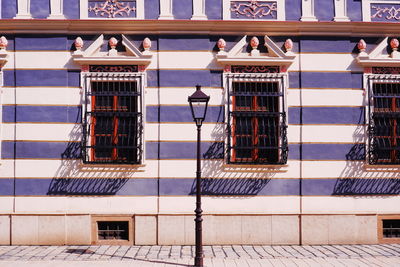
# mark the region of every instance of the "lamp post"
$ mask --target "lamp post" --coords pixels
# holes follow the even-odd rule
[[[195,255],[195,267],[203,266],[203,259],[202,236],[202,223],[201,194],[201,166],[200,155],[201,149],[200,145],[201,135],[201,127],[206,115],[208,104],[210,97],[206,95],[201,91],[201,86],[196,84],[196,91],[190,96],[188,98],[194,122],[196,123],[197,129],[197,159],[196,182],[196,198],[195,221],[195,244],[196,248]]]

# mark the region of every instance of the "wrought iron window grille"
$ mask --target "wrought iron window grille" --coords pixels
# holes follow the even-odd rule
[[[142,143],[143,121],[142,109],[143,103],[143,73],[115,73],[93,72],[84,74],[83,78],[84,82],[83,130],[82,147],[82,155],[84,163],[117,164],[140,164],[142,161],[143,147]]]
[[[227,162],[234,164],[286,164],[288,155],[287,129],[285,105],[284,82],[284,74],[276,73],[232,73],[226,75],[226,82],[228,98],[227,115],[228,113],[227,130]]]
[[[400,164],[400,75],[387,75],[373,74],[367,76],[368,86],[368,146],[367,155],[369,164],[396,165]]]

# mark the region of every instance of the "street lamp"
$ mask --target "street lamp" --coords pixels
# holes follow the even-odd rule
[[[201,194],[201,168],[200,155],[201,149],[200,145],[201,133],[201,127],[206,115],[208,104],[210,97],[206,95],[201,91],[201,86],[196,84],[196,91],[190,96],[188,98],[194,122],[196,123],[197,129],[197,159],[196,182],[196,207],[195,212],[196,216],[195,221],[195,243],[196,247],[195,260],[195,267],[203,266],[203,260],[202,237],[202,223]]]

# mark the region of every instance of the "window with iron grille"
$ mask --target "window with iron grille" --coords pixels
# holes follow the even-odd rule
[[[104,72],[92,73],[88,72],[84,77],[85,91],[85,96],[83,126],[83,158],[85,163],[108,163],[131,164],[139,164],[142,160],[142,86],[143,76],[139,73],[108,73]]]
[[[370,164],[400,164],[400,75],[368,75],[369,95],[369,115],[368,132],[369,136],[368,145],[368,155]]]
[[[227,150],[228,163],[243,164],[285,164],[287,161],[287,154],[288,150],[286,132],[286,119],[284,89],[284,75],[277,73],[232,73],[226,75],[228,90],[228,131]]]

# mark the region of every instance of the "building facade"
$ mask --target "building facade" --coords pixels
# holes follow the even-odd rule
[[[0,244],[82,244],[194,244],[196,130],[187,100],[198,84],[210,98],[206,119],[202,127],[202,153],[203,231],[205,244],[372,244],[399,241],[400,235],[400,145],[400,71],[399,38],[400,0],[271,0],[265,1],[217,0],[2,0],[0,7],[0,79],[1,91],[0,150]]]

